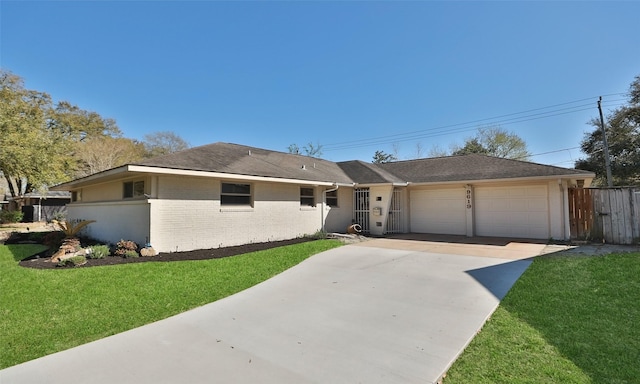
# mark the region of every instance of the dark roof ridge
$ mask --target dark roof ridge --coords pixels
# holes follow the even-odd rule
[[[401,177],[379,166],[379,164],[367,162],[360,160],[351,160],[339,162],[336,164],[355,182],[361,184],[386,183],[405,183],[408,181]]]

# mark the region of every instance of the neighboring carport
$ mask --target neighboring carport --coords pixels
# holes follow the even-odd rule
[[[531,262],[528,258],[541,254],[540,248],[514,247],[518,254],[510,258],[508,252],[499,257],[473,256],[478,247],[491,254],[489,247],[506,248],[502,245],[452,244],[411,240],[377,239],[324,252],[265,282],[232,296],[159,322],[0,371],[0,380],[3,384],[41,382],[65,384],[69,382],[114,383],[228,383],[433,383],[437,381],[486,321],[502,298]],[[428,251],[433,246],[440,246],[440,252]]]

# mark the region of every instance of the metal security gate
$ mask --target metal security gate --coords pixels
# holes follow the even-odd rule
[[[403,226],[402,207],[403,203],[402,199],[403,193],[399,188],[394,188],[388,215],[386,226],[386,233],[403,233]]]
[[[370,229],[369,222],[369,210],[370,206],[369,201],[369,188],[354,189],[354,216],[353,218],[354,222],[360,225],[363,233],[369,233]]]

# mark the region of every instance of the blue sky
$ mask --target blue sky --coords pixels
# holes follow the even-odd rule
[[[0,1],[0,65],[25,79],[26,87],[50,93],[55,101],[66,100],[116,120],[125,137],[140,139],[147,133],[172,130],[194,146],[223,141],[283,151],[291,144],[323,144],[324,158],[336,161],[357,159],[370,161],[375,151],[398,152],[401,159],[416,157],[419,145],[424,158],[433,147],[448,149],[451,144],[462,144],[478,127],[496,124],[521,136],[528,144],[532,161],[569,167],[582,155],[577,148],[584,133],[593,130],[586,122],[597,115],[597,96],[604,96],[605,113],[624,103],[629,85],[640,72],[640,34],[638,30],[639,2],[567,2],[304,1]]]

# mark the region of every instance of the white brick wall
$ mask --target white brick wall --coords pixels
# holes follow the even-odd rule
[[[114,182],[102,184],[96,186],[84,188],[81,191],[81,201],[86,202],[111,201],[109,200],[121,200],[123,196],[123,185],[122,180],[118,182]]]
[[[171,252],[223,247],[249,243],[273,241],[289,239],[315,233],[322,228],[322,187],[315,188],[316,204],[315,208],[301,207],[299,202],[300,186],[295,184],[252,182],[253,207],[221,206],[219,198],[221,181],[212,179],[160,176],[157,181],[158,199],[151,199],[151,243],[158,251]],[[344,231],[351,219],[351,199],[349,191],[342,191],[339,195],[339,208],[325,210],[324,214],[329,218],[330,227]]]
[[[134,241],[143,247],[149,235],[149,205],[146,200],[134,200],[130,201],[109,202],[97,203],[75,203],[67,205],[67,220],[95,220],[97,221],[87,226],[83,233],[96,239],[114,244],[122,239]]]
[[[145,184],[145,193],[149,193],[150,189],[150,179],[145,177],[138,177],[125,180],[121,179],[116,181],[99,184],[95,186],[87,187],[81,189],[81,202],[99,202],[121,200],[123,199],[123,183],[126,181],[133,181],[144,180]]]
[[[343,233],[346,232],[348,226],[352,223],[353,213],[353,188],[347,187],[340,187],[337,192],[338,194],[338,207],[326,207],[325,212],[325,230],[328,232],[339,232]]]

